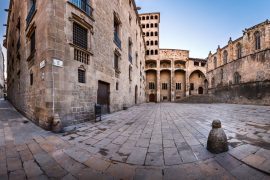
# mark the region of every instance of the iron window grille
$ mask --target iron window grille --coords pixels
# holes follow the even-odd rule
[[[88,31],[87,29],[81,26],[77,23],[73,23],[73,44],[74,44],[84,49],[87,49],[88,45],[87,37]]]

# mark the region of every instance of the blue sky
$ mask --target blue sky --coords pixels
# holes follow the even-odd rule
[[[234,40],[235,39],[241,36],[244,29],[252,26],[268,19],[270,19],[270,0],[136,0],[137,5],[141,7],[140,13],[149,12],[161,12],[160,41],[161,48],[166,48],[185,49],[189,50],[192,57],[206,58],[210,50],[215,51],[218,45],[225,46],[231,36]],[[7,14],[4,9],[8,8],[9,0],[0,0],[0,41],[2,45],[3,40],[2,36],[5,34],[5,29],[2,25],[6,23]]]
[[[160,37],[160,44],[161,48],[166,48],[185,49],[190,50],[190,55],[193,57],[206,58],[210,50],[215,51],[218,45],[224,46],[228,43],[229,37],[236,39],[242,35],[242,30],[264,21],[270,18],[270,0],[136,0],[138,6],[139,6],[143,9],[138,12],[142,13],[147,12],[161,12]]]

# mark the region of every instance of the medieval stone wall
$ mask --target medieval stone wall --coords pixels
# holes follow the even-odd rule
[[[234,41],[230,40],[227,46],[223,48],[219,48],[215,54],[209,54],[208,63],[207,77],[209,81],[209,88],[210,93],[215,94],[225,102],[265,104],[270,104],[269,88],[270,72],[270,23],[267,21],[245,30],[243,37],[240,38]],[[260,47],[256,49],[256,39],[255,34],[259,32],[259,41]],[[224,53],[226,50],[228,54],[228,59],[224,58]],[[239,50],[239,46],[242,48]]]

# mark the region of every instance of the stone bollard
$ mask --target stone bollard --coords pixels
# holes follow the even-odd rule
[[[55,114],[53,119],[52,126],[52,131],[55,133],[60,133],[62,130],[62,123],[60,118],[58,114]]]
[[[212,123],[212,129],[209,134],[207,144],[207,150],[213,153],[217,154],[222,153],[228,151],[228,146],[227,137],[224,131],[221,126],[221,122],[218,120],[214,120]]]

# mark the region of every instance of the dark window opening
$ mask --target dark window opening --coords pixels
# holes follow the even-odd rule
[[[73,23],[73,44],[74,44],[84,49],[87,49],[88,46],[87,35],[88,32],[86,28],[83,27],[77,23]]]
[[[168,84],[166,83],[162,83],[162,90],[167,90],[168,88]]]
[[[31,36],[30,39],[31,43],[31,47],[30,48],[31,54],[35,52],[36,47],[35,46],[35,31],[34,31]]]
[[[194,83],[190,83],[190,89],[191,91],[194,90]]]
[[[31,71],[30,76],[30,84],[32,87],[33,83],[33,73]]]
[[[150,90],[154,90],[155,88],[155,83],[153,82],[149,82],[149,88]]]
[[[79,69],[78,70],[78,82],[81,83],[85,83],[86,82],[85,77],[85,70]]]
[[[176,83],[176,90],[181,90],[181,83]]]

